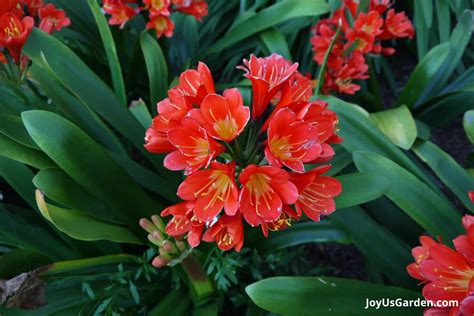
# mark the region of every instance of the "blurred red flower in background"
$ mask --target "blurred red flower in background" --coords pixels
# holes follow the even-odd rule
[[[314,34],[311,40],[314,53],[314,59],[319,65],[323,64],[325,56],[332,42],[334,43],[328,58],[324,80],[323,93],[327,94],[334,92],[349,94],[353,94],[360,90],[360,86],[352,82],[356,80],[364,80],[369,78],[368,73],[369,68],[364,57],[369,54],[380,55],[392,55],[395,51],[392,47],[382,47],[382,41],[391,40],[399,38],[412,38],[414,34],[414,28],[404,12],[396,13],[394,9],[389,9],[393,4],[389,1],[371,0],[368,12],[358,12],[359,6],[358,1],[350,0],[344,0],[342,7],[336,10],[331,17],[320,21],[313,27]],[[336,30],[340,27],[341,31],[336,39]]]
[[[142,12],[148,12],[148,20],[146,25],[146,29],[154,29],[158,38],[162,36],[171,37],[173,34],[175,26],[170,16],[174,11],[193,16],[200,21],[208,14],[208,6],[205,0],[145,0],[141,1],[137,0],[104,0],[102,6],[104,12],[110,15],[109,25],[120,25],[120,28],[123,28],[127,22]]]
[[[9,62],[4,53],[8,53],[16,64],[22,62],[22,68],[28,60],[22,56],[22,49],[28,38],[35,24],[42,30],[48,33],[61,30],[64,27],[69,26],[71,22],[63,10],[59,10],[52,4],[46,4],[41,0],[2,0],[0,3],[0,48],[2,48],[0,62],[5,63]]]

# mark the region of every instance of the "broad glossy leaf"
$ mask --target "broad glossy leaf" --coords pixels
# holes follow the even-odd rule
[[[21,145],[29,147],[33,149],[39,150],[38,146],[34,142],[29,135],[24,126],[19,116],[10,115],[4,114],[0,114],[0,132],[7,136],[13,140],[21,144]]]
[[[143,244],[143,242],[125,227],[106,222],[87,215],[83,212],[61,208],[45,203],[44,196],[40,190],[36,190],[36,199],[38,207],[45,218],[52,223],[55,227],[69,236],[75,239],[87,241],[106,240],[120,243]]]
[[[246,291],[254,303],[264,309],[278,314],[289,315],[381,315],[381,311],[385,315],[419,315],[423,312],[421,308],[384,308],[383,310],[365,309],[367,299],[379,299],[386,298],[395,299],[399,298],[408,299],[416,299],[422,297],[419,293],[401,288],[376,284],[355,280],[327,277],[273,277],[252,284],[246,287]]]
[[[129,140],[139,148],[142,148],[143,141],[144,129],[128,110],[127,108],[123,106],[109,87],[83,62],[65,45],[53,37],[37,29],[33,29],[23,50],[25,54],[42,68],[49,68],[56,75],[56,79],[60,81],[71,93],[88,106],[95,111],[106,121]]]
[[[119,153],[125,153],[124,149],[114,133],[110,129],[98,116],[94,111],[68,91],[66,87],[56,79],[54,74],[45,69],[40,68],[37,64],[33,64],[29,69],[29,75],[41,85],[41,87],[52,101],[56,107],[77,125],[91,136],[110,150]]]
[[[150,97],[151,103],[154,113],[156,113],[156,109],[154,109],[157,102],[167,97],[168,83],[168,67],[161,48],[156,40],[146,32],[143,32],[140,37],[140,41],[142,50],[146,64],[148,73],[150,92]]]
[[[443,43],[432,48],[420,61],[416,66],[402,92],[397,100],[397,105],[405,105],[409,108],[413,108],[418,102],[420,97],[427,85],[438,73],[439,68],[442,66],[447,59],[451,48],[449,43]]]
[[[13,189],[21,196],[24,201],[26,201],[31,208],[36,209],[36,204],[34,198],[34,191],[35,189],[32,181],[34,174],[27,166],[20,162],[7,158],[0,156],[0,176],[4,178]]]
[[[255,243],[256,248],[264,254],[280,249],[307,243],[350,243],[351,241],[350,237],[343,231],[328,221],[321,221],[319,222],[314,222],[296,223],[292,226],[284,230],[273,233],[270,233],[268,238],[264,239],[259,238],[258,242]]]
[[[291,61],[292,60],[291,53],[285,38],[281,32],[277,28],[273,27],[264,31],[259,34],[261,40],[267,52],[267,55],[274,53],[280,54],[285,58]]]
[[[160,206],[153,203],[143,190],[136,185],[132,179],[99,144],[95,142],[86,134],[72,123],[57,115],[46,111],[28,111],[21,113],[24,123],[28,131],[39,147],[53,159],[60,168],[91,194],[103,201],[122,220],[126,220],[128,225],[135,231],[140,231],[136,224],[141,217],[147,217]]]
[[[54,162],[42,152],[22,145],[16,142],[3,134],[0,134],[0,156],[6,157],[26,164],[39,169],[51,167],[55,166]]]
[[[451,18],[448,0],[437,0],[433,2],[435,2],[436,8],[436,12],[438,29],[439,39],[441,43],[449,40],[451,23]]]
[[[150,113],[146,105],[142,99],[140,99],[137,101],[132,102],[129,108],[131,112],[135,117],[141,124],[142,126],[146,128],[150,127],[152,122],[152,118]]]
[[[286,0],[277,3],[269,7],[262,10],[256,14],[232,27],[226,34],[209,49],[208,54],[217,53],[230,46],[263,30],[294,18],[309,16],[315,17],[329,12],[329,6],[325,1],[319,0]]]
[[[95,0],[87,0],[88,4],[97,24],[102,39],[102,43],[108,60],[115,93],[118,98],[122,103],[125,107],[127,103],[125,87],[122,72],[115,45],[114,40],[105,16],[101,10],[101,9]]]
[[[418,106],[423,102],[435,96],[438,92],[442,90],[459,64],[466,48],[471,39],[472,29],[472,17],[470,11],[466,10],[461,16],[457,25],[451,34],[449,42],[450,47],[449,52],[444,62],[439,67],[435,68],[436,72],[431,81],[429,81],[424,84],[423,91],[416,102],[416,106]]]
[[[418,59],[421,60],[426,54],[428,50],[429,40],[429,30],[426,25],[424,12],[423,8],[424,2],[419,1],[415,1],[413,5],[414,5],[414,14],[413,21],[416,32],[416,36],[417,50]],[[426,1],[432,1],[428,0]]]
[[[447,124],[463,114],[467,111],[474,110],[474,103],[470,102],[474,96],[474,87],[465,87],[464,89],[434,98],[427,104],[419,108],[415,115],[417,119],[421,120],[430,126],[437,127]]]
[[[343,208],[362,204],[378,198],[388,191],[391,185],[390,181],[387,177],[373,173],[355,173],[353,174],[348,174],[335,177],[342,183],[342,194],[335,199],[337,208]]]
[[[348,234],[352,241],[370,262],[377,266],[381,271],[393,284],[405,286],[415,286],[417,282],[410,277],[406,271],[406,266],[413,261],[410,247],[404,243],[396,236],[381,225],[376,222],[360,207],[351,207],[353,208],[339,209],[328,217],[329,219]],[[380,213],[386,210],[379,210]],[[390,249],[389,253],[386,249]]]
[[[370,118],[369,113],[362,108],[354,104],[348,103],[333,97],[322,97],[320,98],[330,103],[330,108],[338,114],[340,131],[338,133],[344,140],[341,145],[350,152],[360,150],[371,151],[382,155],[392,160],[402,166],[421,179],[436,191],[441,192],[433,180],[425,173],[396,146],[382,133],[381,134],[374,122]]]
[[[113,153],[110,154],[114,159],[128,174],[140,186],[157,194],[162,198],[172,203],[176,203],[180,201],[176,194],[178,186],[182,181],[182,175],[176,172],[170,177],[165,177],[150,171],[137,162],[127,157]]]
[[[437,194],[408,171],[389,159],[373,152],[359,151],[353,154],[355,163],[358,169],[362,172],[374,172],[378,174],[383,175],[390,179],[392,185],[385,195],[401,208],[414,220],[434,235],[443,237],[445,241],[450,241],[462,233],[460,213],[454,208],[444,196]]]
[[[468,196],[468,191],[474,190],[474,178],[469,175],[453,158],[434,144],[428,141],[422,142],[423,141],[418,141],[413,148],[414,152],[422,159],[447,186],[451,190],[456,194],[456,195],[471,212],[474,212],[474,203],[471,202]]]
[[[402,105],[402,106],[380,112],[372,113],[371,116],[372,118],[383,133],[396,145],[406,150],[410,149],[417,137],[417,128],[415,122],[411,113],[406,106]]]
[[[470,141],[470,142],[474,144],[474,110],[469,110],[471,111],[467,111],[464,116],[463,123],[464,129]]]
[[[173,69],[174,73],[178,74],[191,67],[191,65],[195,65],[198,61],[199,47],[199,38],[197,26],[198,21],[193,16],[181,14],[177,14],[172,16],[176,28],[175,28],[173,36],[169,39],[168,50],[168,64],[170,69]]]
[[[40,171],[33,179],[34,185],[44,193],[49,198],[69,208],[81,211],[85,211],[87,215],[111,222],[120,222],[120,221],[111,209],[107,208],[103,203],[73,180],[72,178],[59,168],[48,168]]]
[[[6,209],[4,205],[0,203],[0,243],[17,247],[23,249],[40,253],[54,260],[58,260],[70,258],[74,256],[74,253],[60,240],[55,237],[47,230],[37,225],[35,225],[26,221],[21,217]]]

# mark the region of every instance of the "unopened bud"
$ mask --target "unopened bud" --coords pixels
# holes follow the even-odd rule
[[[145,230],[149,233],[151,234],[152,232],[156,230],[156,228],[154,224],[147,219],[145,218],[143,218],[139,220],[139,225]]]
[[[161,218],[157,215],[154,215],[151,217],[152,221],[157,228],[161,231],[163,231],[165,226]]]
[[[161,246],[161,245],[163,241],[163,237],[160,232],[156,231],[153,231],[152,233],[148,235],[148,239],[149,241],[157,246]]]
[[[175,254],[177,253],[177,249],[170,240],[165,240],[162,244],[162,246],[163,250],[170,254]]]
[[[156,268],[160,268],[166,266],[170,260],[165,258],[161,256],[156,256],[152,262],[152,265]]]

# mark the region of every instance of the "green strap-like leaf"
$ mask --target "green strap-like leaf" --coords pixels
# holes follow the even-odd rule
[[[338,133],[344,140],[341,145],[350,152],[361,150],[374,152],[382,155],[392,160],[403,167],[408,170],[426,183],[434,190],[441,192],[434,181],[428,174],[424,172],[382,133],[380,133],[376,125],[370,117],[369,113],[362,108],[354,104],[348,103],[333,97],[322,97],[320,98],[330,103],[330,108],[338,114],[340,131]]]
[[[118,153],[125,154],[125,151],[117,137],[111,130],[99,117],[94,111],[69,92],[65,86],[55,79],[55,74],[48,71],[48,68],[42,69],[35,62],[29,69],[29,75],[39,83],[41,87],[52,101],[57,108],[82,129],[91,135],[96,140],[111,150]]]
[[[443,43],[431,49],[420,61],[416,66],[402,92],[397,100],[397,105],[405,105],[409,108],[413,108],[417,103],[419,98],[426,86],[437,74],[439,69],[447,59],[450,51],[450,43]]]
[[[142,149],[143,141],[145,130],[127,109],[121,103],[110,88],[83,62],[65,45],[53,37],[37,29],[33,29],[22,51],[34,62],[43,68],[48,68],[56,75],[56,79],[60,81],[68,90],[82,102],[98,113],[101,117],[140,149]]]
[[[0,203],[0,243],[35,252],[40,253],[54,260],[62,260],[74,257],[74,253],[60,240],[54,236],[47,230],[42,227],[32,224],[28,222],[20,216],[8,210],[4,205]]]
[[[123,106],[127,105],[126,93],[125,88],[122,72],[115,45],[114,40],[106,19],[99,6],[95,0],[88,0],[88,4],[97,24],[108,61],[110,69],[115,92],[118,98],[121,102]]]
[[[209,54],[218,52],[242,40],[268,28],[294,18],[309,16],[315,17],[329,12],[329,7],[326,1],[318,0],[286,0],[277,3],[263,10],[234,26],[218,41],[208,50]]]
[[[410,247],[404,243],[398,238],[384,227],[376,222],[360,207],[351,207],[353,208],[339,209],[328,217],[340,228],[345,231],[352,241],[370,262],[379,268],[384,275],[394,284],[398,285],[411,287],[415,286],[417,282],[406,273],[406,266],[413,261],[413,257],[411,256]],[[386,210],[377,210],[383,212]],[[389,253],[386,249],[390,249]]]
[[[0,114],[0,133],[4,134],[13,140],[21,144],[21,145],[29,147],[36,150],[39,150],[38,146],[36,145],[27,132],[19,116]]]
[[[86,215],[82,212],[60,208],[46,203],[43,195],[40,190],[36,190],[36,199],[38,207],[45,218],[53,224],[56,228],[72,238],[85,241],[90,241],[105,240],[122,243],[143,244],[143,242],[136,236],[124,227],[116,225],[96,219],[90,216]]]
[[[306,243],[324,243],[328,242],[333,243],[350,243],[351,241],[350,237],[342,230],[337,227],[333,224],[327,221],[323,221],[319,222],[312,222],[298,223],[284,230],[273,233],[270,233],[268,238],[262,240],[260,236],[259,236],[258,240],[253,243],[260,252],[266,254],[276,250]]]
[[[285,38],[281,32],[277,28],[273,27],[264,31],[259,34],[261,40],[266,51],[266,54],[269,55],[273,53],[277,53],[281,55],[286,59],[291,61],[292,59],[291,53]]]
[[[246,287],[246,291],[254,303],[265,310],[284,315],[363,315],[418,315],[422,314],[422,308],[397,308],[391,307],[378,310],[374,308],[365,309],[368,299],[417,299],[421,297],[419,293],[396,287],[376,284],[355,280],[327,277],[273,277],[252,284]]]
[[[402,209],[414,220],[434,235],[438,236],[442,236],[444,241],[450,241],[462,233],[461,216],[459,212],[449,202],[444,196],[437,194],[426,185],[405,169],[389,159],[373,152],[360,151],[353,153],[355,163],[358,169],[362,172],[373,172],[387,177],[391,181],[392,185],[386,194],[392,201]]]
[[[124,223],[124,221],[120,222],[115,213],[104,205],[105,204],[88,192],[63,171],[59,168],[48,168],[40,171],[33,179],[34,185],[44,193],[49,198],[60,204],[73,209],[86,212],[87,215],[110,222]]]
[[[0,134],[0,156],[6,157],[26,164],[39,169],[51,167],[55,167],[55,163],[50,159],[42,152],[22,145],[14,141],[8,137],[3,134]]]
[[[423,141],[418,141],[413,148],[414,151],[424,162],[428,164],[435,173],[456,195],[471,212],[474,212],[474,203],[471,202],[468,196],[468,191],[474,190],[474,178],[469,175],[454,159],[434,144],[428,141],[422,142]]]
[[[373,173],[357,173],[353,174],[349,174],[336,177],[342,183],[342,194],[335,199],[337,208],[344,208],[361,204],[374,200],[378,198],[388,191],[391,185],[390,180],[384,176]]]
[[[134,183],[133,179],[126,173],[102,147],[76,126],[70,122],[55,114],[44,111],[28,111],[22,113],[22,119],[30,135],[44,152],[67,174],[90,193],[98,198],[117,214],[115,215],[122,220],[126,220],[128,225],[136,232],[141,232],[137,226],[138,220],[142,217],[147,217],[161,207],[150,200],[146,193]]]
[[[406,106],[403,105],[399,107],[371,114],[372,118],[383,133],[396,145],[406,150],[410,149],[417,137],[417,128],[415,122],[411,113]]]
[[[132,103],[129,109],[136,119],[140,122],[142,126],[146,128],[150,127],[152,122],[152,118],[150,112],[149,112],[147,107],[143,100],[140,99],[140,100],[132,102]]]
[[[156,104],[167,97],[168,86],[168,67],[161,48],[156,40],[146,32],[143,32],[140,37],[140,42],[148,73],[150,92],[150,98],[152,109],[156,115]]]

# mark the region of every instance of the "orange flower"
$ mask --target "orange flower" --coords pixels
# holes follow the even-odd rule
[[[474,225],[474,216],[467,215],[463,217],[462,222],[467,232],[467,235],[459,235],[453,242],[456,250],[435,241],[429,237],[425,236],[420,237],[421,246],[413,248],[412,252],[415,262],[407,266],[407,271],[412,277],[423,281],[423,295],[426,299],[436,302],[440,300],[453,300],[458,302],[458,306],[445,308],[439,307],[433,307],[425,310],[424,315],[471,315],[474,310]]]
[[[12,56],[14,60],[18,63],[20,61],[21,53],[23,47],[34,25],[34,20],[30,17],[25,17],[21,20],[15,15],[11,13],[6,13],[0,17],[0,46],[6,47]]]
[[[291,207],[287,205],[283,205],[282,213],[281,214],[275,221],[271,222],[265,222],[261,223],[261,228],[264,236],[268,238],[268,231],[280,231],[285,229],[291,226],[291,221],[296,220],[300,217]]]
[[[176,128],[181,126],[181,120],[188,112],[192,107],[180,93],[176,88],[169,91],[168,94],[169,98],[167,98],[157,104],[158,115],[153,118],[152,125],[146,132],[145,143],[146,141],[145,148],[149,151],[155,153],[167,153],[176,149],[175,146],[170,143],[168,139],[168,133],[171,129]]]
[[[164,161],[165,167],[171,170],[185,170],[185,174],[188,175],[202,168],[208,167],[212,159],[216,157],[225,150],[223,146],[208,136],[204,128],[200,126],[198,122],[191,118],[184,118],[180,127],[173,129],[168,132],[168,140],[178,149],[167,155]]]
[[[39,14],[38,13],[39,9],[43,7],[45,5],[43,0],[21,0],[21,3],[27,6],[30,16],[35,17]]]
[[[212,221],[220,212],[224,208],[227,215],[235,215],[238,209],[238,190],[235,181],[235,161],[227,165],[216,162],[212,162],[209,169],[196,172],[185,179],[178,189],[177,195],[182,199],[188,201],[195,201],[194,213],[199,220],[205,222]]]
[[[150,15],[158,15],[169,16],[170,14],[169,8],[170,4],[170,0],[144,0],[144,2],[150,13]]]
[[[103,7],[102,7],[106,13],[111,15],[109,22],[110,25],[120,25],[120,28],[123,28],[128,21],[137,15],[141,11],[138,9],[126,4],[131,1],[123,0],[104,0]]]
[[[60,31],[64,27],[69,26],[71,22],[69,18],[65,14],[64,10],[58,10],[53,4],[49,4],[39,9],[39,15],[41,22],[39,28],[44,31],[51,34],[55,30]]]
[[[193,214],[194,203],[183,202],[169,207],[162,211],[161,216],[167,216],[172,215],[173,217],[168,223],[165,229],[167,234],[177,239],[181,238],[187,234],[187,238],[188,242],[191,247],[196,247],[200,244],[201,238],[203,232],[205,227],[205,223],[197,219]]]
[[[311,125],[301,120],[296,120],[296,114],[287,107],[278,111],[270,122],[268,132],[268,143],[265,149],[265,156],[271,165],[282,168],[282,164],[296,172],[304,172],[304,167],[303,163],[313,161],[320,155],[322,148],[318,141],[318,134],[316,130],[311,127]]]
[[[180,75],[179,85],[177,88],[182,95],[190,102],[198,106],[200,106],[204,98],[209,94],[214,94],[216,93],[213,79],[210,71],[206,64],[200,61],[196,70],[193,69],[187,70]]]
[[[162,37],[160,36],[164,35],[167,37],[171,37],[173,35],[174,25],[173,21],[167,16],[165,15],[151,15],[150,17],[150,21],[146,24],[146,28],[149,29],[153,29],[157,32],[157,37]]]
[[[208,6],[205,0],[197,0],[185,1],[179,0],[177,1],[172,1],[174,2],[176,6],[176,10],[183,13],[194,16],[198,21],[202,21],[202,18],[208,15]]]
[[[337,179],[327,176],[320,176],[331,168],[330,165],[316,168],[306,173],[302,174],[292,173],[290,176],[290,180],[295,184],[298,189],[299,195],[295,205],[298,216],[299,216],[303,213],[314,221],[320,221],[320,215],[328,215],[335,211],[335,206],[334,197],[340,195],[342,188],[341,184]]]
[[[395,13],[394,8],[388,11],[383,30],[383,32],[380,36],[380,39],[384,40],[388,39],[401,38],[407,37],[412,39],[415,33],[413,26],[411,22],[405,14],[404,12]]]
[[[250,109],[243,105],[243,101],[240,92],[236,89],[229,89],[224,91],[223,96],[220,96],[216,94],[210,94],[205,97],[201,105],[200,110],[194,112],[193,114],[200,117],[203,121],[210,136],[214,137],[216,139],[226,141],[231,141],[237,137],[242,132],[250,117]]]
[[[226,251],[235,248],[235,250],[239,252],[243,245],[244,229],[242,221],[242,217],[238,215],[233,216],[223,215],[205,232],[202,239],[207,242],[216,242],[218,246],[221,250]]]
[[[245,76],[252,81],[253,100],[252,105],[252,118],[259,118],[263,113],[272,99],[281,87],[283,83],[289,79],[297,69],[298,63],[292,64],[279,55],[273,53],[270,57],[258,58],[252,54],[249,60],[244,60],[245,67],[239,66],[238,68],[245,70],[246,72]]]
[[[240,203],[240,211],[243,215],[246,221],[252,226],[256,226],[264,222],[272,222],[278,219],[282,212],[283,204],[292,204],[296,201],[298,194],[297,189],[294,184],[290,182],[290,176],[285,170],[270,166],[262,166],[250,165],[242,171],[239,177],[240,182],[243,186],[241,190],[239,199]]]

